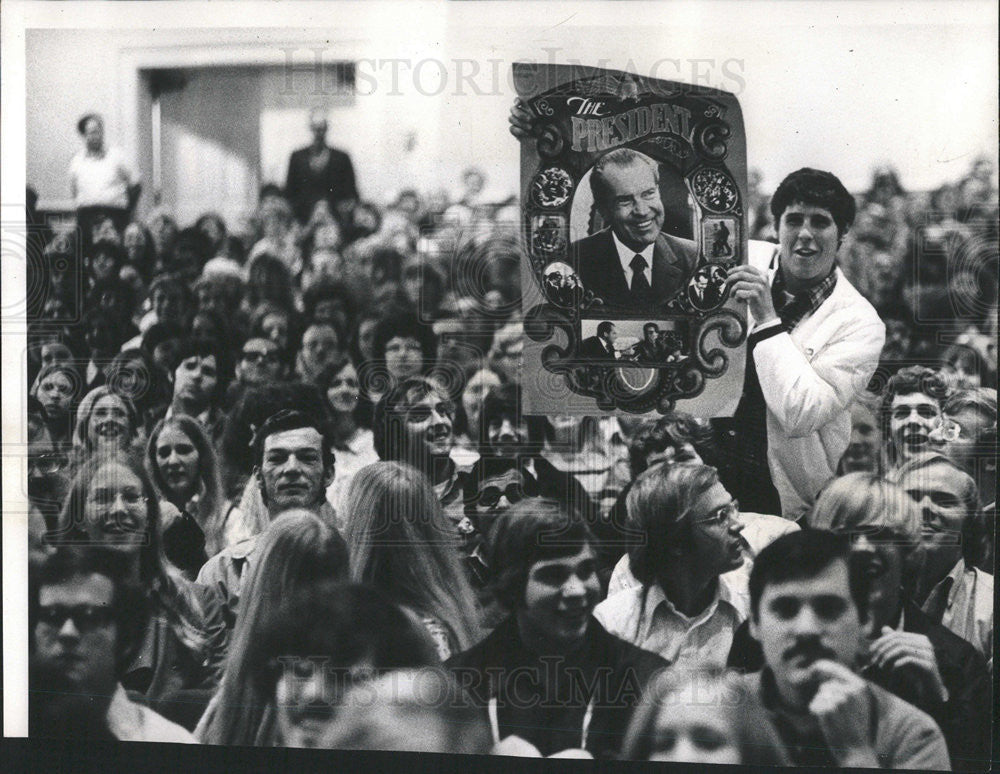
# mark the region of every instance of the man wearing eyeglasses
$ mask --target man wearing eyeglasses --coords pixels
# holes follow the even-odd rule
[[[735,576],[726,575],[743,566],[745,559],[738,506],[720,482],[714,468],[698,464],[672,465],[658,464],[646,470],[636,479],[627,497],[630,532],[629,564],[640,585],[619,591],[596,607],[594,615],[609,632],[639,647],[660,655],[673,666],[706,663],[724,664],[735,631],[748,615],[747,589]]]
[[[268,338],[249,338],[243,345],[235,366],[235,378],[227,391],[225,406],[232,408],[248,388],[274,384],[286,380],[287,366],[283,352],[277,344]]]
[[[244,343],[235,371],[237,381],[242,384],[252,386],[271,384],[284,378],[285,370],[285,364],[282,359],[280,349],[276,343],[266,338],[251,338]]]
[[[58,720],[83,720],[82,727],[105,730],[121,741],[195,743],[190,733],[146,707],[131,701],[119,681],[141,640],[147,618],[142,591],[128,582],[131,570],[127,556],[103,547],[63,547],[59,548],[38,567],[33,568],[31,606],[33,643],[32,690],[33,716],[63,735],[73,733],[70,727],[59,728]],[[69,692],[54,693],[45,689],[45,680],[58,680],[72,688]]]
[[[931,445],[968,473],[975,479],[984,509],[995,513],[997,473],[997,393],[995,389],[982,387],[954,392],[943,402],[941,424],[930,436]]]

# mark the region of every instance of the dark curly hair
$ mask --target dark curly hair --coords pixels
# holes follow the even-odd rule
[[[839,179],[831,173],[810,168],[802,168],[788,175],[779,185],[771,199],[770,208],[775,224],[779,223],[782,214],[791,204],[798,203],[823,208],[829,210],[838,229],[838,234],[842,239],[853,223],[856,213],[856,201]]]

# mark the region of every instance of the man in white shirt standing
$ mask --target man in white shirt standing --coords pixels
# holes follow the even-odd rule
[[[84,141],[84,147],[71,161],[69,171],[71,193],[77,210],[78,226],[82,233],[85,247],[93,242],[93,227],[109,216],[121,236],[141,193],[141,182],[119,149],[106,146],[104,142],[104,120],[99,114],[93,113],[83,116],[78,122],[77,129]]]

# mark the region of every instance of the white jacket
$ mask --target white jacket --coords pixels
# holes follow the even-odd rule
[[[818,492],[835,473],[836,467],[849,443],[851,429],[850,406],[867,385],[877,367],[885,336],[885,327],[872,305],[852,286],[837,267],[837,282],[833,291],[816,312],[799,323],[792,332],[775,335],[760,341],[754,348],[754,361],[767,409],[768,460],[773,482],[781,499],[782,516],[796,518],[813,503]],[[779,265],[776,246],[771,243],[750,241],[748,264],[766,272],[771,283]],[[755,325],[750,315],[750,330]]]

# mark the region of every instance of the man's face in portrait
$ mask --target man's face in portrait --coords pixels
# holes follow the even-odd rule
[[[610,164],[603,170],[604,200],[598,204],[602,215],[610,222],[612,230],[624,244],[638,252],[654,242],[661,231],[664,214],[658,183],[652,167],[640,160],[624,166]]]

